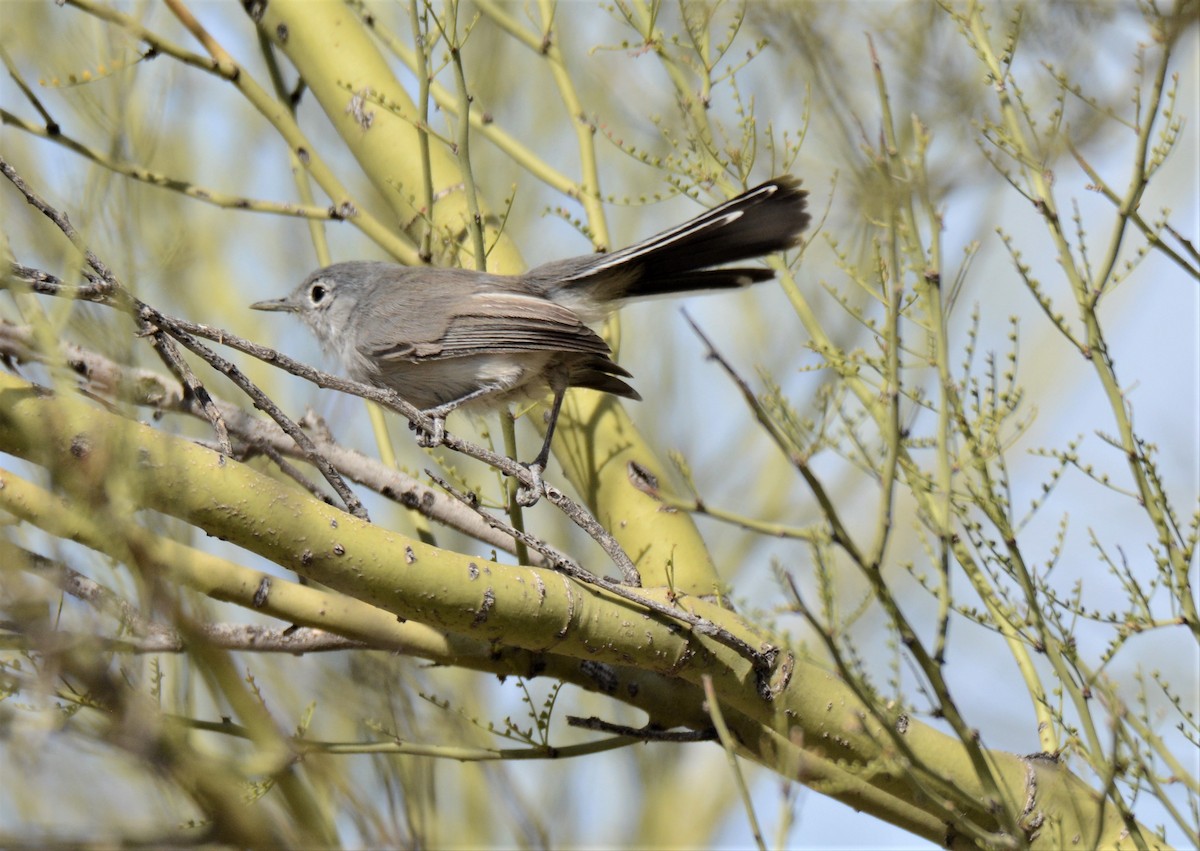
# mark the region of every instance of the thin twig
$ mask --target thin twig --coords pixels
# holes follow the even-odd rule
[[[708,357],[717,362],[735,384],[758,421],[804,479],[812,491],[829,523],[832,538],[858,565],[866,563],[827,492],[808,463],[780,431],[750,387],[685,310],[683,316],[708,350]]]
[[[176,321],[143,304],[140,313],[146,320],[168,331],[186,347],[225,375],[247,395],[255,406],[269,416],[292,438],[305,454],[306,459],[316,467],[338,494],[350,514],[365,520],[369,520],[366,509],[352,492],[340,474],[320,452],[305,432],[274,403],[267,394],[255,385],[236,365],[220,356],[175,325]]]
[[[103,297],[121,290],[119,283],[103,261],[88,248],[66,215],[51,206],[30,189],[10,163],[0,156],[0,171],[26,199],[28,203],[52,221],[76,247],[101,281],[88,277],[97,290],[97,296]]]
[[[229,437],[227,426],[208,391],[199,380],[181,355],[175,341],[163,332],[159,331],[152,334],[153,348],[167,367],[176,377],[184,388],[185,396],[195,400],[216,434],[219,451],[226,456],[231,456],[233,452]]]
[[[45,124],[45,132],[50,136],[56,135],[59,131],[59,126],[24,79],[16,65],[1,43],[0,45],[0,58],[14,81],[22,93],[42,118]]]
[[[246,448],[251,451],[260,452],[268,457],[279,469],[282,473],[296,482],[316,498],[329,503],[330,499],[326,494],[322,492],[318,484],[303,473],[292,464],[275,447],[262,443],[253,443]]]
[[[716,730],[711,727],[698,730],[664,730],[649,726],[636,728],[607,721],[594,716],[588,717],[566,716],[568,725],[576,728],[627,736],[649,742],[670,742],[685,743],[711,741],[717,738]]]
[[[426,468],[426,475],[453,498],[470,509],[490,527],[512,538],[520,544],[541,554],[547,561],[547,565],[555,569],[561,569],[570,575],[587,573],[574,559],[547,543],[523,530],[517,528],[498,517],[482,510],[475,494],[464,493],[453,487],[447,480]],[[640,577],[634,569],[633,578],[640,583]],[[625,584],[634,584],[627,575]]]
[[[736,758],[736,749],[737,743],[725,722],[720,707],[717,693],[710,675],[704,674],[702,680],[705,696],[705,703],[724,751],[742,801],[756,845],[762,851],[766,851],[766,845],[754,809],[750,793],[744,777]]]

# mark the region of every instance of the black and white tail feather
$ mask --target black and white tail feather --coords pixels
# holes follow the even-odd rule
[[[760,267],[729,268],[725,265],[796,247],[809,221],[807,194],[797,179],[789,175],[770,180],[680,225],[612,253],[552,262],[531,270],[526,277],[554,282],[555,297],[569,296],[570,290],[585,290],[590,300],[605,302],[693,291],[738,288],[773,278],[771,270]]]

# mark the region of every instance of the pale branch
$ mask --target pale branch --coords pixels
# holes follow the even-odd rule
[[[147,633],[135,636],[111,636],[72,631],[59,628],[14,642],[10,636],[0,640],[0,645],[10,648],[17,647],[42,653],[64,651],[75,646],[84,646],[98,651],[145,655],[186,652],[198,637],[214,648],[236,651],[301,655],[308,653],[366,649],[381,649],[323,630],[306,627],[280,629],[257,625],[213,623],[195,625],[188,640],[174,630],[158,624]],[[0,627],[21,639],[22,631],[19,624],[0,620]]]

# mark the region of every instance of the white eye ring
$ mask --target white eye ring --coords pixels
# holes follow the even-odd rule
[[[310,302],[315,306],[324,301],[329,293],[329,289],[324,284],[317,282],[310,287],[309,294]]]

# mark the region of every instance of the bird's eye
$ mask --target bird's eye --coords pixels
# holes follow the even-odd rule
[[[310,300],[313,305],[318,305],[328,296],[328,289],[323,285],[319,283],[315,283],[310,289]]]

